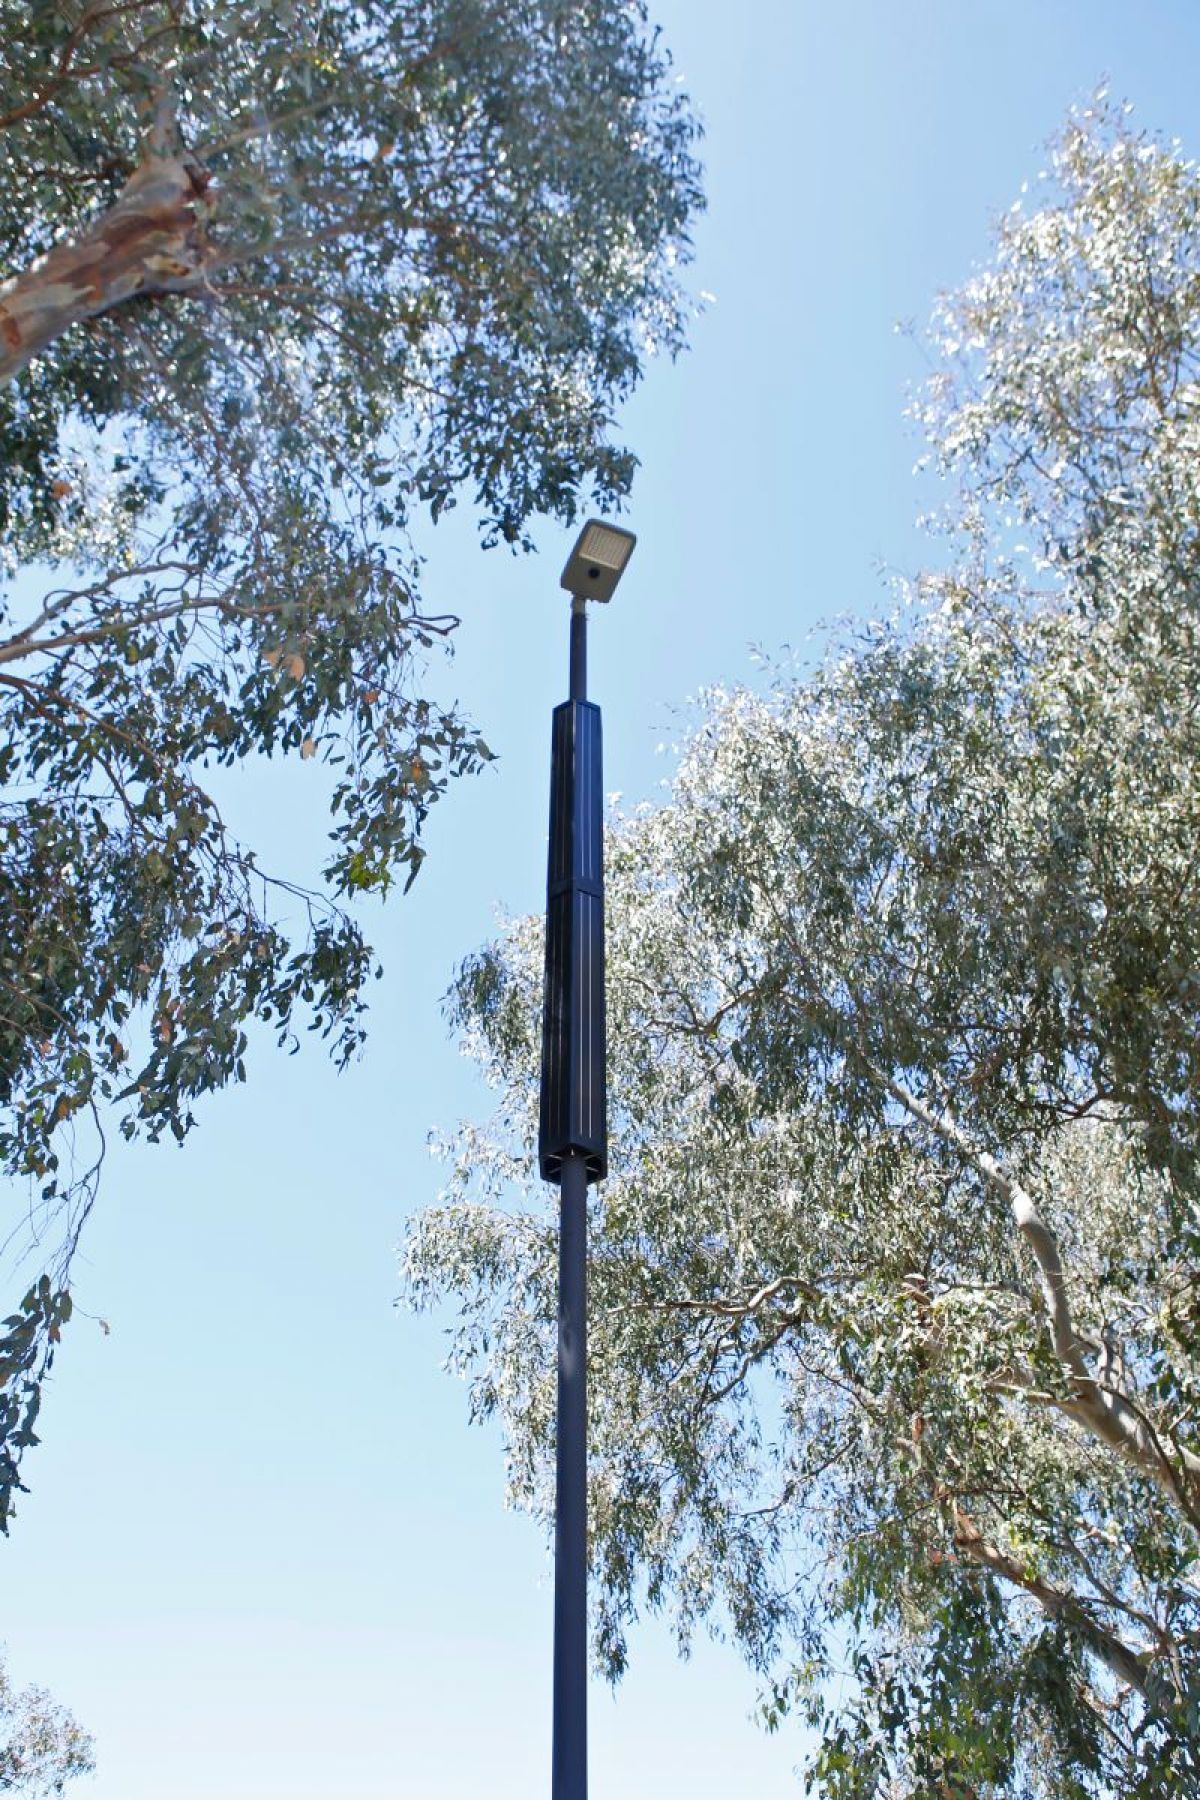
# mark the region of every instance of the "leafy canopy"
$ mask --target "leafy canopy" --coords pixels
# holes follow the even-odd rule
[[[1200,1036],[1200,637],[1200,171],[1101,101],[1068,124],[1037,197],[1004,218],[989,266],[937,311],[939,367],[918,408],[952,498],[942,568],[903,589],[899,611],[848,636],[813,675],[780,674],[771,691],[710,694],[664,806],[614,820],[609,846],[610,982],[614,1107],[611,1177],[592,1203],[591,1547],[597,1657],[615,1676],[637,1611],[671,1607],[683,1642],[702,1621],[733,1636],[762,1675],[768,1724],[798,1705],[822,1731],[808,1786],[833,1800],[1196,1794],[1200,1791]],[[551,1516],[556,1219],[534,1173],[541,926],[524,919],[463,967],[452,994],[456,1024],[500,1096],[494,1118],[453,1138],[448,1192],[411,1227],[404,1260],[410,1300],[458,1302],[453,1363],[470,1376],[472,1413],[502,1419],[513,1500]]]
[[[0,1527],[4,1526],[43,1371],[69,1307],[66,1266],[95,1187],[91,1127],[112,1107],[124,1133],[187,1135],[197,1097],[243,1076],[248,1022],[265,1021],[290,1046],[305,1016],[343,1061],[358,1048],[372,955],[348,903],[416,875],[423,818],[452,775],[477,768],[490,754],[471,725],[424,692],[423,656],[456,622],[425,616],[409,521],[467,498],[488,540],[523,546],[538,514],[569,521],[584,498],[619,504],[635,461],[610,435],[612,414],[652,348],[679,346],[684,316],[675,274],[699,200],[691,117],[639,0],[407,0],[404,5],[133,0],[68,7],[0,1],[0,845],[0,1163],[41,1210],[66,1209],[64,1245],[0,1339]],[[220,813],[218,771],[260,754],[305,762],[331,816],[327,863],[315,892],[263,870]]]

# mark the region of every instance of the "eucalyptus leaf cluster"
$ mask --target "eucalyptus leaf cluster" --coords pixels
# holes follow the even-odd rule
[[[939,559],[887,615],[841,634],[815,671],[780,668],[766,689],[706,695],[664,805],[612,818],[607,849],[612,1121],[609,1179],[591,1200],[591,1562],[597,1659],[618,1676],[640,1611],[669,1610],[684,1646],[700,1626],[733,1637],[760,1675],[766,1724],[797,1711],[820,1731],[808,1787],[834,1800],[1200,1794],[1200,1170],[1200,933],[1196,846],[1200,839],[1200,458],[1200,172],[1102,97],[1070,120],[1040,185],[1001,222],[990,264],[937,310],[937,372],[917,403],[944,486]],[[556,1215],[535,1174],[541,926],[521,919],[463,966],[450,996],[455,1026],[498,1094],[494,1116],[450,1137],[447,1191],[410,1227],[403,1254],[408,1299],[457,1304],[452,1363],[468,1377],[473,1410],[503,1423],[512,1501],[551,1521]]]
[[[15,1688],[5,1663],[0,1662],[0,1791],[29,1796],[61,1795],[66,1784],[91,1774],[95,1767],[92,1739],[69,1712],[38,1687]]]

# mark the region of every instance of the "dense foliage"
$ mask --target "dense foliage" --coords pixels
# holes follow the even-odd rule
[[[614,822],[609,857],[614,1109],[611,1177],[592,1203],[592,1561],[599,1659],[619,1673],[637,1609],[672,1606],[684,1639],[703,1620],[732,1633],[762,1674],[768,1723],[797,1707],[822,1730],[808,1784],[831,1800],[1200,1794],[1200,908],[1200,171],[1101,102],[1069,124],[1038,195],[1004,218],[990,265],[937,312],[938,371],[919,405],[951,502],[942,565],[808,676],[782,675],[771,692],[711,695],[664,805]],[[504,1422],[513,1500],[547,1518],[551,1504],[555,1285],[554,1197],[533,1182],[541,926],[526,919],[463,968],[453,994],[458,1025],[500,1095],[494,1119],[455,1138],[449,1191],[409,1232],[405,1275],[415,1304],[452,1296],[460,1308],[453,1362],[471,1377],[472,1410]]]
[[[569,519],[585,495],[616,503],[630,485],[633,457],[609,436],[611,414],[653,347],[679,344],[683,317],[674,275],[698,198],[691,117],[638,0],[368,0],[363,3],[155,0],[56,5],[0,0],[0,873],[0,1168],[17,1177],[20,1213],[65,1212],[63,1244],[0,1340],[0,1529],[4,1526],[46,1363],[69,1308],[65,1269],[95,1185],[101,1116],[112,1107],[124,1132],[187,1134],[197,1097],[243,1075],[247,1023],[264,1020],[288,1044],[305,1017],[343,1060],[358,1047],[371,951],[346,903],[417,872],[422,819],[449,779],[489,755],[472,726],[423,692],[422,657],[456,621],[425,616],[409,526],[415,508],[477,507],[487,539],[521,545],[536,514]],[[315,893],[268,875],[220,812],[209,772],[262,753],[308,762],[317,806],[333,803],[327,866]]]
[[[38,1796],[61,1794],[67,1783],[94,1771],[93,1742],[66,1709],[39,1688],[14,1689],[6,1666],[0,1659],[0,1792]]]

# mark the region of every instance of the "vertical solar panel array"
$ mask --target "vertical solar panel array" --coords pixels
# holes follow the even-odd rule
[[[585,701],[568,701],[553,713],[539,1162],[543,1179],[559,1182],[563,1155],[572,1150],[585,1154],[590,1180],[603,1178],[607,1164],[604,985],[601,727],[600,708]]]

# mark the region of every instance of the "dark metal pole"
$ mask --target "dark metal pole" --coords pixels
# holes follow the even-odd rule
[[[560,1212],[553,1705],[552,1800],[587,1800],[587,1505],[586,1386],[586,1231],[587,1165],[583,1153],[574,1150],[563,1157],[560,1181]],[[573,702],[587,701],[587,621],[585,603],[573,600],[570,627],[569,698]]]
[[[587,1169],[584,1155],[573,1151],[564,1156],[561,1175],[555,1555],[552,1800],[587,1800],[587,1515],[586,1388],[586,1225]]]
[[[569,696],[571,701],[587,701],[587,620],[585,602],[576,598],[572,605],[570,639]]]
[[[607,1164],[605,1069],[601,715],[586,697],[586,614],[583,599],[574,599],[571,618],[569,700],[555,710],[552,740],[544,1021],[539,1163],[543,1178],[560,1186],[560,1215],[553,1684],[552,1800],[587,1800],[587,1453],[586,1430],[586,1229],[588,1184],[604,1176]]]

